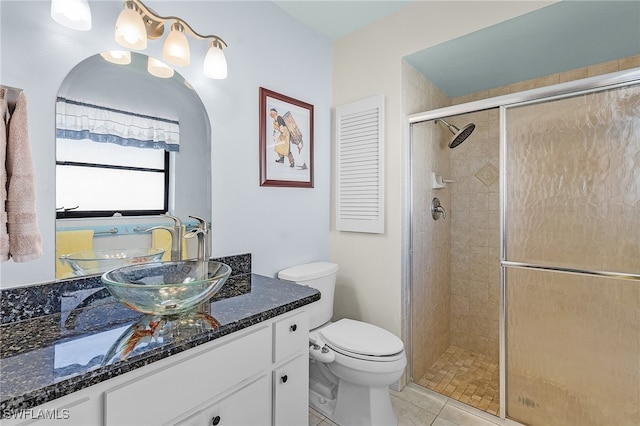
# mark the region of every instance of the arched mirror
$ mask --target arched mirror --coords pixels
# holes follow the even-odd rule
[[[204,105],[196,92],[182,76],[171,68],[159,68],[152,58],[138,53],[124,52],[124,58],[105,52],[87,58],[72,69],[61,85],[56,104],[56,256],[86,249],[99,250],[110,248],[142,247],[151,243],[148,227],[168,222],[163,213],[168,212],[186,221],[192,215],[211,221],[211,185],[210,124]],[[89,237],[73,237],[61,247],[61,232],[90,230]],[[56,272],[57,279],[66,277]]]

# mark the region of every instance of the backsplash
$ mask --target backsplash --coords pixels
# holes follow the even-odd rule
[[[103,287],[100,276],[81,277],[29,286],[0,290],[0,311],[1,325],[13,322],[26,320],[63,311],[62,303],[63,297],[67,294],[81,290],[89,290]],[[251,273],[251,254],[241,254],[212,259],[229,265],[232,269],[231,278]]]

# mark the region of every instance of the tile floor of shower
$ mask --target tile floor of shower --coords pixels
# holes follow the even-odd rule
[[[499,415],[499,363],[498,358],[478,353],[471,350],[451,345],[432,366],[422,378],[413,381],[419,385],[493,415]]]

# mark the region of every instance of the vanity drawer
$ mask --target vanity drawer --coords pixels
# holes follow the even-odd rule
[[[271,350],[271,329],[266,325],[231,340],[200,351],[196,350],[194,355],[149,373],[104,392],[105,411],[104,409],[105,426],[118,425],[159,425],[170,419],[192,410],[218,394],[255,375],[269,367]]]
[[[202,426],[206,425],[225,426],[263,426],[269,424],[270,414],[269,402],[270,398],[270,382],[268,377],[264,375],[236,390],[230,390],[230,393],[192,414],[187,418],[176,423],[171,421],[163,426]]]
[[[303,311],[278,321],[273,324],[273,362],[278,362],[290,355],[300,350],[308,348],[309,328],[309,323],[308,314]]]

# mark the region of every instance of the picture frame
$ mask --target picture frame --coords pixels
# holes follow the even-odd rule
[[[259,91],[259,141],[260,163],[260,186],[313,188],[314,118],[314,109],[313,105],[267,89],[260,86]]]

